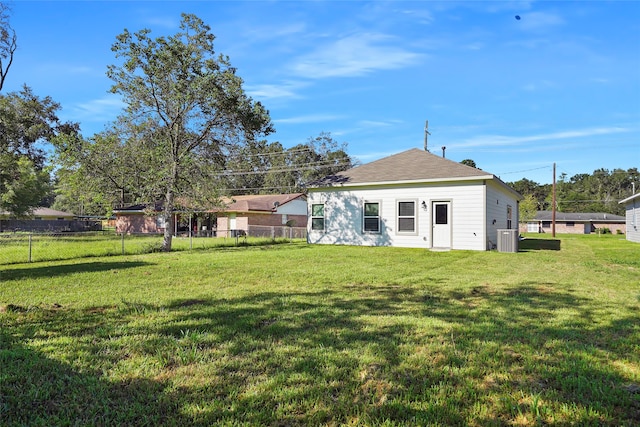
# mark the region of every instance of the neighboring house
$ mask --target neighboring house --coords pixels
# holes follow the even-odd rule
[[[34,209],[31,216],[30,220],[73,220],[76,216],[72,213],[65,212],[43,207],[39,207]],[[0,219],[9,219],[10,215],[7,211],[0,211]]]
[[[307,238],[310,243],[454,249],[487,250],[497,247],[498,229],[516,229],[518,222],[518,204],[522,197],[493,174],[443,158],[420,149],[412,149],[325,178],[310,184],[308,190],[309,217]]]
[[[620,204],[624,204],[626,209],[625,221],[626,223],[626,236],[627,240],[640,243],[640,192],[619,202]]]
[[[556,226],[555,228],[557,233],[580,234],[588,234],[595,232],[599,229],[608,229],[615,234],[620,233],[625,234],[625,218],[621,216],[605,213],[574,213],[556,212]],[[538,211],[533,220],[520,224],[520,232],[548,233],[552,232],[552,211]]]
[[[188,232],[188,224],[191,223],[192,230],[199,235],[216,235],[220,237],[230,237],[239,234],[263,235],[265,233],[252,233],[258,227],[306,227],[307,209],[306,196],[300,192],[293,194],[257,195],[235,196],[224,200],[226,207],[197,213],[189,222],[189,213],[176,212],[174,217],[175,233]],[[162,209],[158,205],[151,211],[144,205],[136,205],[131,207],[114,210],[116,218],[116,232],[133,234],[138,233],[163,233],[166,226],[163,220],[157,213]],[[273,234],[269,228],[269,235]]]
[[[217,235],[223,237],[231,236],[238,232],[232,230],[239,230],[252,235],[257,234],[251,232],[254,228],[256,232],[262,227],[306,227],[307,217],[307,206],[306,197],[302,192],[292,194],[256,195],[233,196],[227,200],[226,208],[214,210],[217,215]]]
[[[75,214],[56,210],[49,208],[40,207],[33,210],[31,217],[27,219],[10,219],[10,215],[8,212],[0,211],[0,232],[5,231],[55,232],[71,232],[94,231],[102,229],[100,221],[77,220]]]
[[[166,225],[162,218],[158,215],[161,210],[161,206],[156,206],[151,210],[147,205],[140,204],[122,208],[114,209],[113,213],[116,217],[115,224],[115,229],[116,233],[136,234],[149,234],[164,233]],[[173,222],[177,224],[178,220]]]

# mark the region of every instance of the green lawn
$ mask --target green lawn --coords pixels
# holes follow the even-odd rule
[[[92,257],[100,257],[116,255],[131,255],[158,252],[162,244],[163,236],[158,234],[140,235],[118,235],[113,232],[40,234],[36,233],[0,233],[0,265],[5,264],[48,261]],[[237,238],[205,238],[173,237],[172,242],[172,248],[177,251],[229,247],[247,244],[256,245],[269,244],[274,239],[257,237]],[[276,239],[281,241],[286,239]]]
[[[103,425],[262,425],[277,426],[308,425],[401,426],[410,425],[640,425],[640,247],[615,236],[560,236],[561,250],[539,250],[540,245],[523,244],[521,253],[455,251],[438,253],[415,249],[325,246],[298,243],[92,258],[0,266],[0,426]]]

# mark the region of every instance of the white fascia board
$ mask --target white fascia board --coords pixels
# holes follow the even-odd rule
[[[318,187],[309,187],[309,191],[318,191],[326,189],[333,189],[341,187],[361,187],[384,186],[395,186],[414,185],[426,183],[430,184],[435,183],[443,183],[467,181],[482,181],[488,179],[494,179],[494,175],[480,175],[482,176],[446,178],[426,179],[415,180],[393,181],[368,182],[352,183],[342,183],[334,185]]]
[[[628,202],[635,199],[636,198],[640,197],[640,193],[636,193],[636,194],[629,197],[620,201],[619,204],[627,203]]]

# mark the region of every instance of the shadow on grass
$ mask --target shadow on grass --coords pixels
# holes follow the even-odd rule
[[[544,239],[526,238],[523,240],[519,241],[519,251],[545,250],[554,250],[559,251],[561,248],[561,240],[557,239]]]
[[[170,393],[166,393],[166,384],[160,381],[133,378],[114,383],[103,379],[98,372],[82,372],[63,362],[52,359],[21,344],[17,338],[0,331],[0,363],[2,370],[0,385],[0,423],[4,426],[39,425],[134,425],[138,426],[163,425],[168,422],[187,426],[187,420],[182,420],[178,412],[178,400]]]
[[[85,311],[65,309],[49,313],[12,313],[11,335],[1,335],[3,375],[8,374],[2,384],[0,414],[8,425],[43,423],[122,425],[324,425],[419,425],[512,424],[517,418],[580,425],[632,425],[640,419],[640,400],[622,387],[628,380],[614,362],[633,355],[636,318],[624,316],[606,324],[600,323],[592,301],[553,288],[552,284],[522,283],[518,287],[497,289],[487,285],[464,290],[444,290],[428,285],[410,287],[397,285],[351,287],[348,292],[333,290],[285,293],[263,292],[236,298],[208,298],[178,299],[160,306],[128,304]],[[17,336],[27,341],[40,333],[39,327],[54,337],[73,338],[74,349],[58,346],[76,363],[88,354],[95,371],[83,372],[20,345]],[[114,384],[103,379],[101,372],[120,369],[123,362],[131,363],[130,381]],[[21,407],[49,380],[60,385],[29,409]],[[69,332],[69,322],[80,325],[100,324],[100,328],[74,328]],[[540,405],[527,401],[527,396],[540,396]],[[560,416],[561,408],[575,408]],[[559,311],[565,313],[561,321],[555,316]],[[151,373],[144,375],[143,361]],[[61,390],[71,390],[69,397]]]
[[[16,268],[0,270],[0,280],[4,281],[15,280],[21,280],[27,278],[48,278],[78,273],[95,272],[102,272],[114,270],[122,270],[147,265],[150,263],[138,261],[115,261],[111,262],[99,261],[94,262],[87,262],[34,267],[30,264]]]

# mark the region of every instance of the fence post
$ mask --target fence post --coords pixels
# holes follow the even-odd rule
[[[29,233],[28,240],[29,244],[28,257],[28,262],[31,263],[32,261],[32,233]]]
[[[125,255],[125,241],[124,243],[125,238],[125,234],[123,231],[121,239],[121,247],[122,255]]]

